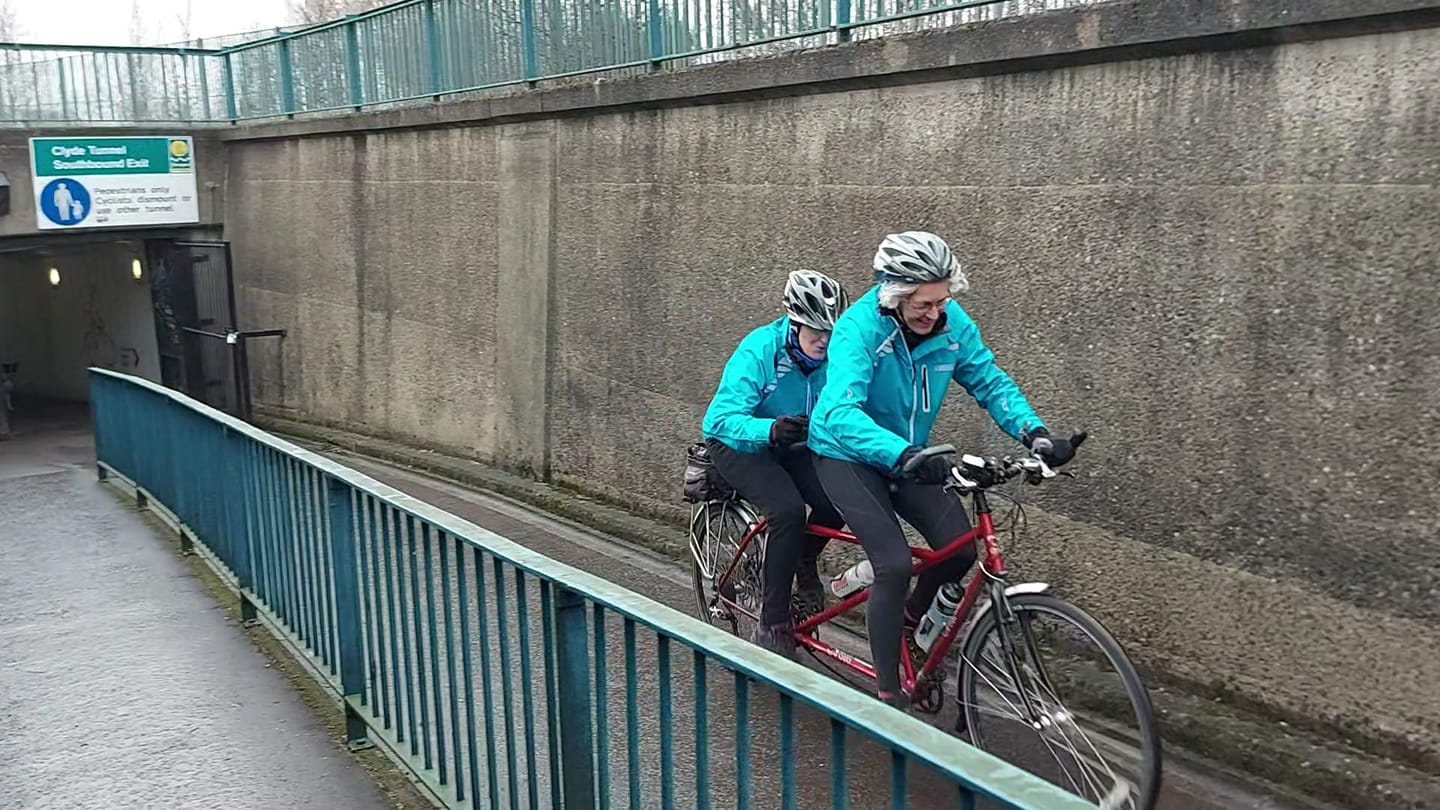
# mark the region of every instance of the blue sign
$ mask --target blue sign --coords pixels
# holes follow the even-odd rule
[[[85,220],[91,209],[91,200],[89,192],[81,182],[72,178],[61,177],[51,180],[42,190],[39,202],[42,215],[58,226],[76,226]]]

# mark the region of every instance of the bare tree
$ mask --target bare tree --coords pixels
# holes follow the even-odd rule
[[[131,15],[129,31],[130,45],[145,45],[148,38],[148,28],[141,7],[141,0],[131,0]]]
[[[20,75],[22,56],[18,50],[6,49],[0,52],[0,108],[11,117],[15,117],[17,108],[24,104],[26,92],[26,83]],[[23,34],[14,0],[0,0],[0,42],[12,43],[17,41]]]
[[[186,0],[183,12],[176,14],[176,22],[179,29],[180,41],[188,44],[192,42],[193,0]]]
[[[394,0],[290,0],[290,15],[293,22],[307,25],[323,23],[338,19],[349,14],[357,14],[375,9]]]
[[[0,42],[14,42],[21,34],[17,12],[14,6],[14,0],[0,0]]]

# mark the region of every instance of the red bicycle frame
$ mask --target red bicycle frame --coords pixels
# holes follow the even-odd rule
[[[1000,551],[991,514],[982,503],[978,504],[976,526],[940,549],[909,547],[914,564],[913,577],[951,558],[978,541],[983,545],[980,560],[982,572],[971,578],[953,618],[933,645],[918,671],[908,655],[901,654],[901,687],[907,693],[912,693],[917,682],[936,671],[941,665],[988,579],[1005,579],[1007,572]],[[868,601],[872,588],[868,586],[796,625],[796,643],[838,662],[858,673],[872,679],[876,677],[875,666],[817,638],[816,631],[820,626]],[[768,526],[763,518],[749,527],[728,567],[716,583],[717,600],[728,608],[758,622],[758,617],[724,595],[720,586],[729,580],[746,549]],[[852,533],[807,524],[806,533],[854,544],[860,542]]]

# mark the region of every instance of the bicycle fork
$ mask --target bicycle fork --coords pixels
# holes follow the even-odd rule
[[[1016,689],[1024,719],[1035,731],[1041,731],[1055,721],[1043,708],[1037,706],[1025,684],[1022,675],[1027,658],[1034,674],[1032,678],[1044,693],[1056,694],[1039,656],[1035,638],[1029,622],[1020,618],[1010,606],[1003,581],[991,582],[992,609],[996,611],[996,630],[1001,648],[1004,665]],[[1023,644],[1023,649],[1017,648],[1017,644]]]

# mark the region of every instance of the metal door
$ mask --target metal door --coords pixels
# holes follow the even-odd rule
[[[247,389],[241,353],[237,348],[238,334],[229,242],[177,241],[151,241],[148,246],[162,383],[220,410],[245,419],[249,416]]]

